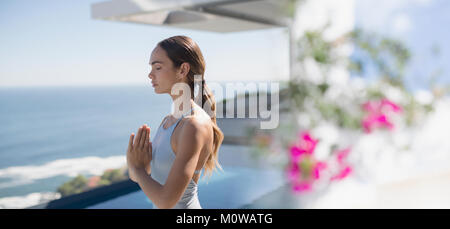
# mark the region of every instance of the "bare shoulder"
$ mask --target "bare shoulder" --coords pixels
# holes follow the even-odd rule
[[[209,138],[212,134],[212,125],[211,120],[206,118],[202,116],[190,116],[183,119],[183,129],[182,133],[190,135],[194,135],[200,137],[200,136],[205,139],[209,139]]]
[[[198,118],[194,116],[189,116],[182,119],[182,123],[179,134],[176,134],[176,140],[175,144],[174,151],[177,151],[177,149],[184,149],[181,151],[186,152],[181,154],[185,156],[192,155],[196,153],[200,153],[205,147],[210,148],[212,143],[213,137],[213,131],[212,126],[208,122]]]

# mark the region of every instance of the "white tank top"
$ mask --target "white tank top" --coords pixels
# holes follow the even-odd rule
[[[171,143],[171,137],[175,128],[179,122],[185,115],[190,113],[192,109],[190,111],[183,115],[173,124],[166,129],[164,129],[164,125],[167,121],[167,120],[159,126],[156,134],[153,139],[152,146],[151,177],[164,186],[171,168],[176,156],[172,149]],[[200,209],[201,207],[198,198],[198,184],[192,179],[191,179],[184,193],[178,203],[174,207],[174,209]],[[201,172],[201,170],[196,170],[195,172],[196,174]],[[157,208],[154,204],[155,210]]]

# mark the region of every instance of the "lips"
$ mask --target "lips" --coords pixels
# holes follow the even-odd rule
[[[153,87],[157,86],[157,84],[153,83],[152,84]]]

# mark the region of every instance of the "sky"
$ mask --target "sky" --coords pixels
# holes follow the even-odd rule
[[[450,45],[448,41],[450,37],[450,30],[446,28],[450,23],[450,1],[444,0],[356,0],[355,10],[356,26],[360,27],[366,30],[373,31],[401,41],[411,50],[412,58],[406,72],[405,77],[408,88],[414,90],[425,90],[429,88],[428,84],[430,76],[433,72],[440,72],[439,77],[437,82],[441,84],[450,84],[450,69],[448,65],[450,62]]]
[[[273,80],[288,80],[289,69],[288,48],[286,29],[281,28],[225,34],[157,26],[96,20],[91,18],[90,5],[100,1],[86,0],[74,1],[69,4],[65,1],[53,0],[1,0],[0,8],[0,86],[8,86],[111,85],[137,85],[150,84],[148,77],[150,69],[148,64],[151,52],[158,42],[173,35],[187,35],[199,44],[206,61],[205,80],[210,81],[222,81],[245,80],[250,81]]]
[[[187,35],[194,39],[199,45],[206,59],[206,67],[205,80],[210,81],[228,81],[245,80],[249,81],[272,80],[287,80],[289,72],[288,38],[286,29],[282,28],[224,34],[167,27],[115,22],[91,19],[90,5],[103,0],[81,0],[72,2],[53,0],[1,0],[0,8],[0,86],[123,85],[143,85],[151,83],[147,77],[150,70],[148,63],[151,52],[157,42],[173,35]],[[425,87],[427,74],[438,69],[442,69],[442,82],[450,83],[447,64],[450,57],[450,45],[446,42],[450,36],[450,30],[444,28],[450,23],[450,16],[446,16],[450,9],[450,0],[355,0],[355,24],[365,29],[379,32],[402,40],[412,50],[413,58],[407,72],[409,85],[414,88]],[[434,58],[430,51],[434,47],[439,47],[439,58]]]

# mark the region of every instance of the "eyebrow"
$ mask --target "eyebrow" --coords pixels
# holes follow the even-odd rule
[[[162,64],[164,62],[160,61],[154,61],[150,64],[152,65],[158,63]]]

